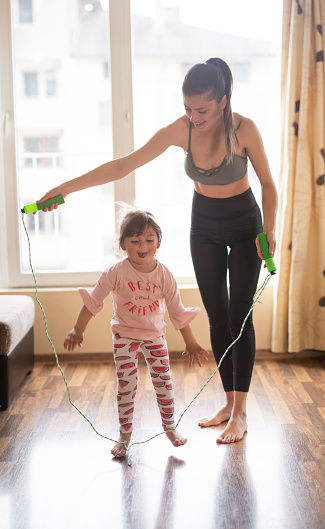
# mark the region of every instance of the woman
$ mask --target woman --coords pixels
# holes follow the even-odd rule
[[[185,171],[194,182],[195,188],[192,207],[191,250],[196,277],[204,305],[208,314],[212,349],[217,363],[228,346],[239,333],[242,323],[252,304],[260,270],[262,255],[255,235],[262,231],[266,233],[271,255],[275,253],[275,223],[277,204],[277,195],[260,134],[252,120],[231,111],[232,75],[227,63],[218,58],[213,58],[204,63],[195,64],[187,73],[183,83],[183,94],[185,114],[174,122],[158,131],[144,146],[130,154],[102,165],[80,177],[64,183],[50,191],[39,200],[43,201],[59,194],[64,196],[76,191],[120,179],[160,155],[171,145],[181,147],[185,153]],[[228,421],[216,442],[227,443],[241,440],[247,430],[246,413],[246,403],[255,356],[255,336],[251,313],[247,321],[241,338],[224,359],[219,369],[227,403],[213,417],[199,422],[200,427],[214,426]],[[263,225],[259,208],[249,185],[247,170],[247,156],[251,161],[262,187]],[[229,268],[230,295],[229,300],[226,279]],[[58,206],[52,205],[50,211]]]

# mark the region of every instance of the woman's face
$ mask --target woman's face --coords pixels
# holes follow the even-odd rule
[[[219,103],[215,98],[211,98],[211,92],[207,92],[200,95],[194,95],[190,96],[183,94],[183,98],[186,114],[197,129],[206,131],[215,128],[223,119],[223,110],[226,104],[226,98],[225,94]]]

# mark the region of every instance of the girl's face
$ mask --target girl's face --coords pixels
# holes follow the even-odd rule
[[[130,237],[126,237],[121,244],[121,248],[126,252],[130,262],[134,268],[147,272],[151,271],[156,265],[155,255],[157,250],[159,247],[158,237],[152,226],[148,226],[141,235],[135,235]]]
[[[225,94],[219,103],[215,98],[211,98],[210,92],[199,95],[188,96],[184,94],[183,97],[186,114],[197,129],[206,131],[214,129],[221,122],[223,122],[223,110],[226,105],[226,98]]]

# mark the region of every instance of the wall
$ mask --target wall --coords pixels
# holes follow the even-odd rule
[[[81,307],[81,299],[77,289],[41,288],[39,292],[39,298],[47,315],[48,323],[48,332],[58,353],[64,354],[63,342],[68,331],[72,328]],[[83,347],[74,351],[78,353],[95,353],[112,352],[112,341],[109,323],[112,316],[112,306],[111,299],[107,298],[103,311],[89,322],[85,336]],[[261,303],[257,303],[254,309],[254,322],[256,334],[256,349],[271,349],[271,334],[273,303],[273,285],[268,285],[262,295]],[[200,344],[206,348],[210,349],[208,322],[198,289],[194,287],[181,287],[181,297],[185,306],[201,306],[201,311],[192,324],[193,330]],[[36,301],[33,289],[1,289],[0,294],[23,294],[31,296],[36,302],[36,311],[34,332],[35,346],[35,355],[53,355],[52,349],[45,335],[43,315]],[[183,351],[183,341],[180,333],[175,330],[166,315],[167,330],[166,334],[170,351]]]

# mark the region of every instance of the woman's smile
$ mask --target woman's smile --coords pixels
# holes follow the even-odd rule
[[[206,121],[201,121],[203,122],[194,122],[194,126],[197,128],[199,128],[203,127],[206,123]]]

